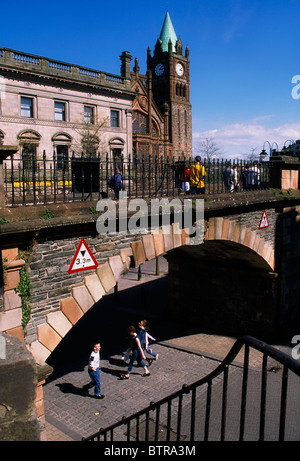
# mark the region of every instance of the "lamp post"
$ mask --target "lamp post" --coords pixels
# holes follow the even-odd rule
[[[260,160],[262,160],[266,155],[267,157],[267,152],[265,150],[265,144],[268,143],[269,145],[269,154],[271,158],[271,145],[269,141],[265,141],[263,145],[262,152],[261,150],[260,156]]]
[[[292,144],[293,150],[293,156],[297,155],[296,154],[296,144],[294,140],[287,140],[284,142],[283,149],[286,149],[285,145],[287,141],[288,142],[290,143],[291,146]]]
[[[277,153],[279,151],[278,144],[275,142],[273,142],[271,146],[271,152],[270,156],[273,156],[273,145],[275,144],[277,148]]]

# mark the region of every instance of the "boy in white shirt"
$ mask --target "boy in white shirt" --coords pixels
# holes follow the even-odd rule
[[[100,377],[100,351],[101,347],[100,343],[95,343],[93,346],[93,350],[91,353],[89,358],[88,373],[92,381],[88,384],[83,386],[84,395],[89,395],[88,389],[94,386],[94,397],[100,399],[104,398],[104,395],[100,393],[101,388]]]

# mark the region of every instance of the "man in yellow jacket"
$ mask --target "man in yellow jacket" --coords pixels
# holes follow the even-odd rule
[[[205,169],[203,165],[201,165],[201,157],[196,155],[195,159],[195,163],[191,165],[190,170],[190,185],[191,193],[194,194],[204,194],[205,192]]]

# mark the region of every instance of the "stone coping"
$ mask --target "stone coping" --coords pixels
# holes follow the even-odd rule
[[[91,213],[89,209],[96,206],[98,200],[86,202],[79,202],[61,203],[10,208],[4,207],[0,208],[0,218],[6,218],[9,223],[0,225],[0,235],[3,235],[17,232],[32,231],[54,227],[92,223],[96,222],[101,213]],[[268,190],[266,191],[258,191],[222,194],[194,195],[167,197],[157,197],[155,198],[181,199],[179,200],[202,198],[205,200],[204,205],[205,212],[212,212],[226,208],[228,212],[234,210],[240,212],[239,208],[254,206],[267,207],[269,204],[273,206],[277,204],[281,206],[287,202],[289,206],[300,204],[300,191],[292,191],[292,194],[284,194],[281,196],[275,196],[273,191]],[[55,218],[47,219],[42,219],[47,208],[52,212]],[[145,199],[149,204],[151,199]],[[130,217],[130,211],[127,216]]]

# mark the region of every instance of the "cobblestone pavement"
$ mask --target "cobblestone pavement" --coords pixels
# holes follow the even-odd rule
[[[79,440],[96,432],[101,428],[109,426],[122,418],[148,406],[150,402],[159,400],[178,390],[185,384],[191,384],[213,371],[227,354],[234,343],[236,338],[213,335],[201,334],[192,328],[168,322],[157,316],[158,307],[150,297],[164,291],[159,285],[153,285],[154,281],[165,283],[162,276],[166,273],[165,260],[161,260],[161,277],[153,277],[153,266],[144,267],[143,279],[138,281],[134,270],[120,281],[118,298],[112,293],[97,306],[84,316],[84,321],[64,340],[50,360],[55,364],[55,370],[44,385],[44,397],[46,421],[46,441],[62,441]],[[120,380],[119,374],[127,370],[120,356],[127,346],[126,333],[127,325],[141,319],[141,307],[145,318],[150,319],[152,333],[159,341],[153,344],[153,348],[159,355],[159,359],[152,364],[149,377],[142,377],[142,368],[135,367],[129,380]],[[82,386],[89,381],[87,370],[87,360],[92,341],[96,338],[96,334],[100,334],[101,348],[101,392],[106,396],[102,401],[83,395]],[[229,414],[233,422],[240,405],[236,401],[236,386],[240,379],[242,356],[238,354],[230,378],[230,383],[233,395]],[[250,358],[250,367],[259,371],[261,360],[261,353],[251,353]],[[270,372],[271,383],[274,382],[273,397],[278,400],[277,375]],[[292,384],[297,406],[300,402],[298,381]],[[257,382],[261,374],[255,373],[252,384],[252,391],[258,389]],[[222,391],[222,383],[217,380],[215,384],[219,398]],[[292,419],[295,425],[300,424],[299,417],[294,415]],[[257,416],[253,424],[257,428]],[[219,420],[221,416],[216,416],[213,420]],[[231,413],[235,407],[235,415]],[[151,282],[145,285],[145,281]]]

